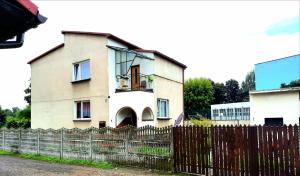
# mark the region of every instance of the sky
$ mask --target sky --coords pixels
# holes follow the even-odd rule
[[[154,1],[150,2],[144,1],[122,1],[33,1],[39,8],[40,13],[48,18],[47,22],[25,33],[25,42],[22,48],[0,50],[0,104],[2,108],[23,107],[27,104],[24,100],[24,89],[28,88],[30,77],[30,67],[26,62],[63,42],[62,30],[105,32],[113,34],[145,49],[157,50],[183,63],[188,67],[185,72],[185,78],[205,77],[217,82],[224,82],[232,78],[242,83],[248,71],[254,70],[254,64],[300,53],[300,1],[173,1]]]

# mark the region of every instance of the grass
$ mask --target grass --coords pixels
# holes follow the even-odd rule
[[[146,146],[138,148],[138,152],[144,154],[149,155],[153,155],[166,157],[170,155],[169,148],[159,147],[153,147]]]
[[[14,156],[26,159],[30,159],[34,160],[45,161],[51,163],[67,164],[72,165],[76,165],[93,167],[101,169],[110,169],[114,168],[114,165],[112,163],[106,162],[99,162],[84,160],[66,159],[61,159],[58,157],[48,156],[33,154],[28,154],[14,153],[1,150],[0,151],[0,155],[5,155]]]

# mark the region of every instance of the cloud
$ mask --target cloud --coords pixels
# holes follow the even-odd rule
[[[292,34],[296,33],[300,31],[300,16],[296,16],[296,17],[286,19],[272,25],[268,27],[267,31],[266,29],[266,34],[270,36],[286,34]]]

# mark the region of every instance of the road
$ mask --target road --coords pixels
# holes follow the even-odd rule
[[[50,163],[42,161],[29,160],[15,157],[7,156],[0,156],[0,176],[131,176],[154,175],[158,175],[148,170],[144,170],[135,168],[120,168],[104,170],[95,168],[78,166],[70,165],[58,164]]]

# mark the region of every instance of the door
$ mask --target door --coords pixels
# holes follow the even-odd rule
[[[138,65],[134,65],[136,66],[131,66],[131,89],[134,90],[139,90],[140,88],[140,66]]]

